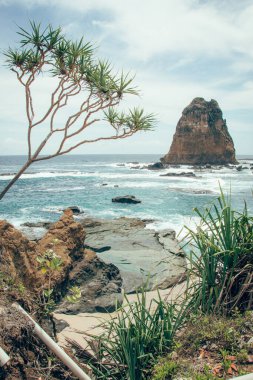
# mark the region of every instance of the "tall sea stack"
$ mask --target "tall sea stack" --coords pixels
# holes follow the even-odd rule
[[[177,125],[171,146],[168,154],[161,158],[162,163],[167,164],[194,164],[198,165],[209,164],[235,164],[236,162],[234,145],[226,124],[226,120],[222,116],[222,112],[216,100],[207,101],[199,97],[193,100],[183,111],[182,115]]]

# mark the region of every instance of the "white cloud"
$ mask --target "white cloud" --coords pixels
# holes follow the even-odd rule
[[[210,0],[205,2],[194,0],[130,0],[126,2],[119,0],[0,0],[0,7],[16,4],[35,10],[38,5],[47,7],[53,22],[54,10],[60,10],[64,15],[64,33],[77,37],[84,35],[85,24],[81,23],[80,17],[67,17],[70,10],[76,12],[79,16],[93,10],[91,23],[95,30],[94,40],[98,39],[101,45],[105,44],[117,66],[134,69],[137,74],[136,81],[143,94],[141,98],[127,100],[126,106],[141,105],[149,112],[156,113],[160,123],[155,135],[135,136],[130,144],[126,141],[108,145],[116,152],[129,147],[134,152],[151,152],[153,142],[157,136],[155,147],[156,151],[168,149],[176,124],[184,107],[196,96],[202,96],[207,99],[214,98],[218,100],[226,118],[226,114],[235,109],[253,109],[253,84],[247,75],[251,73],[253,68],[253,36],[252,32],[253,14],[253,1],[226,1]],[[23,97],[22,90],[18,88],[14,78],[0,71],[0,94],[3,100],[0,105],[1,118],[14,124],[25,124],[23,105]],[[242,154],[246,144],[240,131],[243,125],[249,132],[250,124],[243,121],[239,124],[233,117],[230,121],[233,130],[240,139],[238,147]],[[49,82],[43,78],[38,87],[39,95],[37,103],[41,110],[46,108]],[[189,67],[197,66],[201,60],[206,63],[206,79],[188,74]],[[223,60],[227,62],[222,75],[211,74],[210,66]],[[88,152],[100,152],[103,145],[98,144],[93,147],[88,147]],[[158,69],[160,60],[164,65]],[[17,105],[13,93],[19,100]],[[179,72],[186,74],[181,78]],[[215,67],[217,73],[220,67]]]
[[[145,60],[166,52],[187,54],[199,56],[203,54],[210,56],[228,56],[234,52],[238,52],[251,55],[253,40],[253,36],[251,32],[253,16],[253,3],[242,1],[240,8],[233,9],[232,2],[224,2],[208,1],[203,4],[195,0],[182,0],[178,1],[172,0],[131,0],[127,2],[116,0],[77,0],[73,1],[65,0],[3,0],[0,4],[9,4],[18,3],[29,7],[43,5],[60,9],[70,9],[84,14],[90,10],[100,11],[107,10],[110,14],[110,21],[107,13],[105,21],[94,21],[97,25],[113,35],[117,35],[127,46],[128,52],[132,57]]]

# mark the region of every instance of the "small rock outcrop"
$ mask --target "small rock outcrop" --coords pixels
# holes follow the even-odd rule
[[[207,101],[199,97],[193,100],[183,111],[182,115],[178,123],[169,152],[160,160],[164,164],[190,164],[199,165],[210,164],[221,165],[230,163],[235,164],[236,162],[234,145],[226,124],[226,120],[222,116],[222,112],[216,100]]]

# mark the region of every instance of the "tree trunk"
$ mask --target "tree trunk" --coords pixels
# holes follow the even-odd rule
[[[0,194],[0,200],[2,200],[2,199],[6,193],[13,185],[25,171],[32,163],[33,162],[32,160],[28,160],[24,165],[19,171],[8,184]]]

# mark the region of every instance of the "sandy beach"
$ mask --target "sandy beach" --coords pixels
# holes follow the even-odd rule
[[[82,313],[75,315],[60,314],[56,313],[54,315],[55,319],[60,320],[67,322],[70,325],[60,332],[57,337],[59,344],[64,346],[66,343],[66,339],[74,340],[84,347],[86,346],[85,340],[83,338],[84,333],[90,334],[94,334],[98,335],[102,332],[101,323],[104,321],[117,317],[117,311],[112,313]],[[186,288],[186,282],[177,285],[172,288],[164,290],[160,290],[159,292],[162,298],[168,300],[175,300],[182,295]],[[148,305],[152,299],[157,299],[159,293],[155,290],[146,293],[147,301]],[[133,302],[137,300],[137,294],[130,294],[126,296],[129,300],[129,301]]]

